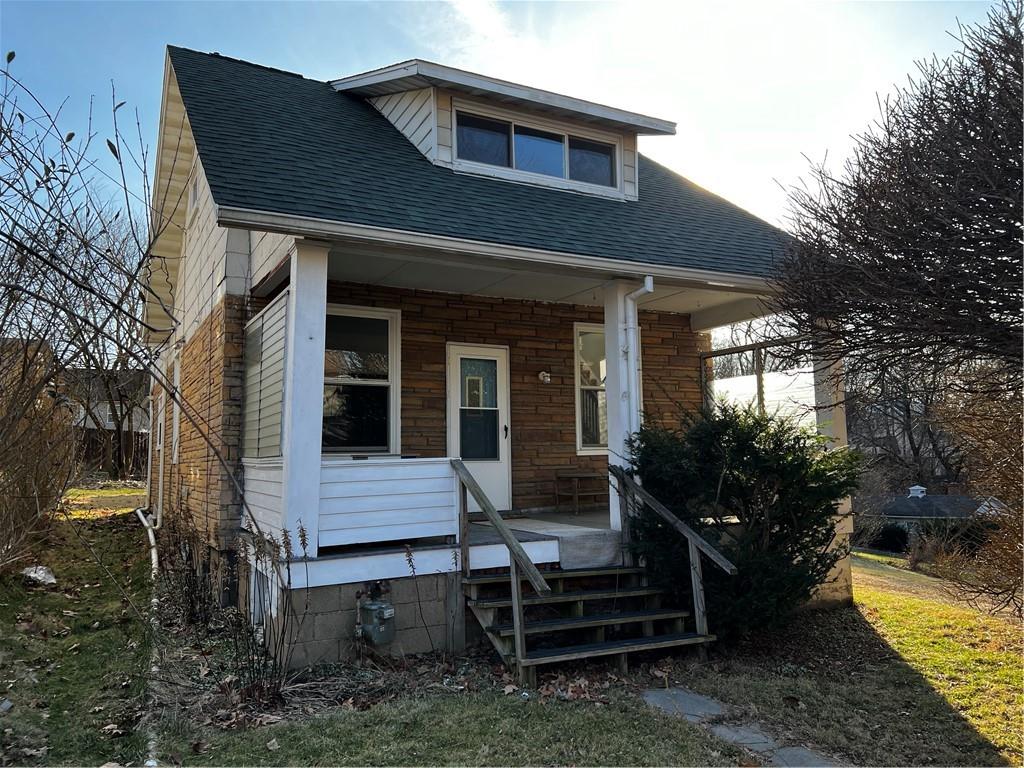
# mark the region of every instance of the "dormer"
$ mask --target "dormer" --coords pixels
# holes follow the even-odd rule
[[[573,192],[630,200],[638,200],[637,139],[639,135],[674,135],[675,123],[416,59],[331,82],[334,89],[365,98],[418,148],[432,163],[454,169],[458,173],[482,175],[509,181],[558,188]]]

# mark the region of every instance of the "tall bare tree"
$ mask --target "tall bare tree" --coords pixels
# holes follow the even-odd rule
[[[77,132],[60,128],[60,111],[49,111],[11,71],[14,54],[9,53],[0,76],[0,337],[7,340],[0,351],[4,382],[0,410],[0,498],[21,499],[25,514],[5,516],[0,538],[14,538],[13,526],[31,527],[44,518],[73,476],[68,458],[72,434],[56,435],[56,425],[71,426],[69,403],[63,393],[69,369],[91,367],[113,355],[144,370],[150,368],[154,353],[143,344],[140,294],[149,292],[143,278],[152,237],[158,234],[165,218],[151,217],[127,184],[128,167],[134,163],[145,178],[146,157],[142,149],[132,153],[117,122],[121,104],[111,103],[114,120],[110,139],[99,139],[91,120]],[[47,483],[34,491],[24,486],[26,456],[41,468]],[[100,152],[113,159],[113,173],[100,160]]]
[[[1022,372],[1024,273],[1022,269],[1022,151],[1024,147],[1024,41],[1021,0],[1007,0],[991,9],[985,24],[958,30],[959,50],[948,58],[922,62],[909,84],[881,103],[879,119],[855,139],[854,151],[837,174],[822,163],[811,168],[811,183],[791,194],[793,243],[782,260],[775,308],[783,334],[797,334],[810,340],[827,363],[842,361],[858,408],[895,408],[887,417],[891,424],[910,421],[902,437],[911,438],[918,453],[939,448],[940,460],[967,465],[967,478],[979,495],[997,495],[1007,503],[974,569],[962,569],[962,583],[975,596],[990,588],[996,603],[1021,610],[1021,580],[984,582],[994,574],[1020,574],[1024,568],[1021,526],[1022,441],[1020,427]],[[991,461],[998,461],[1000,472],[984,471]],[[940,434],[954,449],[946,456]]]
[[[881,104],[881,114],[873,126],[855,138],[855,146],[841,173],[833,173],[824,163],[811,168],[812,183],[791,195],[794,244],[781,262],[780,293],[774,304],[788,331],[813,339],[819,353],[871,378],[911,365],[923,371],[983,371],[992,375],[961,377],[975,387],[1020,390],[1022,378],[1022,178],[1022,8],[1016,1],[993,8],[985,25],[960,30],[961,49],[948,59],[923,62],[911,82]]]

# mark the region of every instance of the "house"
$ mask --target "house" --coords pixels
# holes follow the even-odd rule
[[[960,494],[929,495],[925,486],[916,485],[910,487],[906,496],[870,496],[858,497],[855,510],[862,515],[882,517],[885,522],[892,522],[910,530],[918,530],[921,524],[934,521],[955,522],[984,517],[1000,511],[1006,507],[995,497],[981,498]]]
[[[355,628],[399,654],[462,646],[470,635],[484,633],[525,679],[538,664],[591,655],[615,655],[709,641],[701,598],[692,611],[666,608],[624,551],[622,494],[643,494],[608,471],[627,464],[626,440],[643,419],[676,421],[680,408],[701,403],[700,368],[708,329],[759,315],[783,233],[638,153],[638,137],[672,136],[672,122],[418,60],[324,83],[224,56],[171,47],[166,60],[154,190],[156,240],[147,323],[168,332],[150,335],[166,378],[210,427],[208,444],[165,391],[155,390],[150,507],[188,513],[226,564],[236,538],[258,531],[293,542],[291,582],[283,589],[255,563],[239,600],[259,622],[278,612],[283,591],[303,590],[310,617],[300,627],[293,662],[335,661],[351,654]],[[578,509],[558,511],[559,481],[597,477],[599,488]],[[700,565],[731,567],[710,544],[690,538],[695,588],[701,585]],[[845,443],[845,424],[839,406],[820,415],[822,428]],[[844,560],[830,589],[835,599],[849,599],[849,569]],[[366,594],[381,608],[367,627]],[[566,642],[539,641],[554,632]]]

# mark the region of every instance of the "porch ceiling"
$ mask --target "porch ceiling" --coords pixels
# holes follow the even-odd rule
[[[378,285],[390,287],[595,306],[603,305],[603,286],[616,276],[553,268],[545,269],[452,254],[427,255],[386,248],[354,248],[348,245],[331,250],[327,276],[331,280]],[[749,317],[756,314],[757,294],[720,287],[700,287],[655,279],[655,292],[638,300],[639,308],[690,314],[694,317],[694,329],[712,327],[704,322],[713,317],[715,326],[731,321],[736,311]]]

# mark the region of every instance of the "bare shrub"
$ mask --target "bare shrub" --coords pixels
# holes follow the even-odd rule
[[[179,509],[166,513],[160,534],[162,563],[158,585],[161,609],[161,625],[165,633],[183,633],[191,642],[210,647],[202,667],[192,666],[178,670],[187,685],[200,688],[216,682],[217,692],[245,705],[277,707],[284,702],[286,689],[297,673],[292,668],[292,652],[308,613],[308,589],[293,588],[292,563],[305,561],[307,548],[304,529],[299,532],[300,556],[296,558],[290,535],[283,531],[279,540],[262,533],[244,531],[230,549],[215,554],[187,510]]]
[[[998,611],[1006,610],[1020,618],[1024,612],[1024,493],[1024,456],[1021,445],[1024,422],[1019,396],[1009,393],[964,394],[951,392],[945,404],[944,419],[967,446],[969,487],[975,496],[985,499],[992,498],[981,518],[984,525],[977,535],[947,547],[936,558],[937,571],[956,586],[958,593],[967,601],[980,607]]]
[[[0,439],[9,441],[8,446],[0,450],[0,572],[21,560],[34,534],[47,524],[74,472],[76,452],[70,411],[52,391],[39,386],[50,368],[49,351],[39,342],[25,342],[10,339],[0,341]]]

